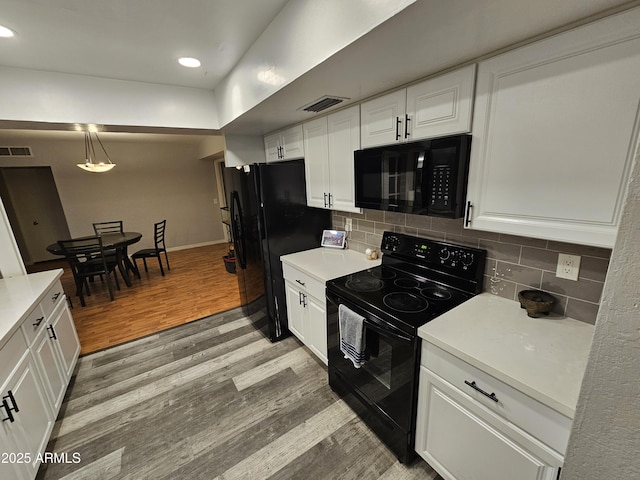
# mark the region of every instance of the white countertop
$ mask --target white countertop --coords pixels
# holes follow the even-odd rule
[[[548,317],[530,318],[519,303],[483,292],[421,327],[418,332],[423,339],[445,350],[570,418],[574,417],[576,405],[594,333],[594,326],[577,320],[552,314]]]
[[[51,285],[63,275],[63,269],[54,269],[56,270],[45,271],[22,276],[11,277],[6,279],[0,279],[0,348],[19,327],[21,322],[25,319],[32,309],[35,306],[43,299],[46,292]]]
[[[287,263],[304,271],[309,275],[322,282],[323,282],[369,268],[380,265],[382,259],[368,260],[364,253],[357,252],[353,250],[344,250],[325,247],[320,247],[313,249],[281,256],[281,261]]]

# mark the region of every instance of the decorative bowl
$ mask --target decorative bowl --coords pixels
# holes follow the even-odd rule
[[[523,290],[518,293],[518,298],[521,304],[521,308],[526,309],[528,317],[536,318],[542,315],[548,315],[552,307],[556,300],[551,294],[540,290]]]

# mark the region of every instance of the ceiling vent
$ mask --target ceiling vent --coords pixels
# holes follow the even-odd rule
[[[322,111],[349,99],[344,97],[332,96],[326,95],[298,109],[299,110],[307,111],[316,113]]]
[[[0,146],[0,156],[5,157],[33,157],[30,147],[26,147]]]

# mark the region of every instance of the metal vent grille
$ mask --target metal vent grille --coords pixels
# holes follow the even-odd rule
[[[30,147],[21,147],[7,146],[9,147],[2,146],[0,149],[0,156],[19,157],[32,157],[32,153]]]
[[[338,104],[343,102],[344,100],[348,100],[348,98],[333,96],[324,96],[316,100],[311,103],[300,108],[300,110],[317,113]]]

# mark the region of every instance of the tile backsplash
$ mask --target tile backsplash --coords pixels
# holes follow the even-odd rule
[[[353,230],[348,235],[348,248],[362,252],[367,248],[375,248],[379,250],[383,231],[390,231],[486,249],[487,259],[483,290],[487,292],[517,301],[517,291],[533,288],[544,290],[554,295],[557,300],[554,310],[560,314],[593,324],[596,318],[611,253],[609,249],[474,230],[463,229],[463,219],[450,219],[364,209],[363,214],[333,211],[333,228],[344,230],[345,218],[352,218]],[[582,256],[578,281],[557,278],[555,274],[559,252]]]

